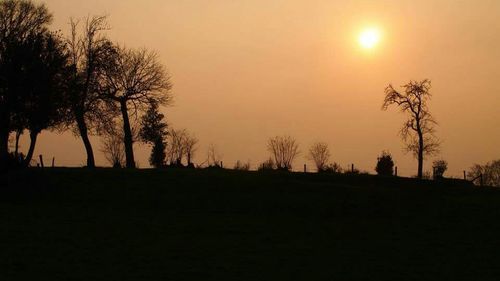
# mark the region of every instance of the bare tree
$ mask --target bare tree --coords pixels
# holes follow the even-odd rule
[[[114,130],[108,130],[104,133],[102,137],[102,141],[101,152],[103,152],[105,159],[115,168],[120,168],[124,166],[125,162],[125,156],[123,140],[123,133],[119,128]]]
[[[171,129],[169,135],[168,147],[167,156],[167,161],[172,165],[178,166],[182,166],[182,161],[184,157],[186,151],[186,147],[187,131],[184,129],[175,130],[177,129]]]
[[[216,146],[217,145],[211,144],[210,143],[207,154],[207,159],[206,164],[207,162],[208,167],[217,167],[222,168],[222,155],[218,150]]]
[[[381,109],[386,110],[389,106],[394,105],[398,106],[402,112],[410,115],[399,132],[406,144],[406,151],[413,153],[418,162],[418,178],[422,178],[423,174],[423,167],[424,155],[433,155],[439,151],[440,142],[435,136],[435,127],[437,123],[431,114],[427,104],[431,97],[430,91],[431,85],[431,81],[426,79],[422,81],[411,81],[407,84],[403,86],[404,92],[400,93],[390,85],[385,89],[385,98]]]
[[[500,160],[497,160],[489,162],[484,165],[475,164],[470,170],[467,175],[469,180],[473,180],[475,184],[481,184],[480,180],[482,179],[482,184],[484,185],[491,186],[500,187]]]
[[[110,123],[103,120],[107,120],[117,114],[113,107],[106,106],[100,96],[100,83],[104,70],[116,55],[116,51],[113,45],[102,33],[109,29],[106,16],[95,16],[86,18],[85,23],[80,30],[79,20],[70,19],[71,30],[71,34],[67,41],[72,68],[72,77],[71,86],[69,90],[72,115],[70,119],[70,123],[75,125],[74,130],[81,138],[87,154],[87,167],[94,168],[95,164],[93,149],[89,137],[95,131],[102,132],[102,126]]]
[[[126,166],[129,168],[135,168],[135,163],[133,149],[133,142],[130,124],[130,116],[137,117],[139,111],[144,111],[150,103],[154,102],[163,105],[167,104],[171,99],[170,91],[172,86],[169,81],[169,77],[164,68],[159,62],[156,53],[148,51],[144,49],[136,50],[131,50],[123,48],[117,48],[118,55],[115,58],[113,65],[107,68],[105,72],[105,81],[103,89],[106,99],[115,103],[119,106],[123,121],[124,140],[126,159]]]
[[[199,141],[196,137],[197,136],[187,133],[184,139],[184,150],[188,167],[194,167],[194,165],[192,161],[197,150],[197,145]]]
[[[295,139],[290,136],[277,136],[268,140],[268,150],[274,158],[275,166],[276,164],[277,169],[282,170],[291,170],[293,162],[299,154],[299,148],[298,144]]]
[[[329,159],[331,155],[327,144],[322,142],[317,142],[310,147],[309,152],[308,158],[314,162],[316,166],[318,172],[322,172],[327,170],[326,169],[328,165]]]

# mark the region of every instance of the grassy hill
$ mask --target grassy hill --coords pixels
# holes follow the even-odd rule
[[[49,278],[53,280],[419,280],[500,280],[500,191],[474,187],[462,181],[433,182],[370,176],[362,176],[243,172],[220,170],[123,170],[45,169],[13,172],[3,177],[0,193],[0,280],[29,280]]]

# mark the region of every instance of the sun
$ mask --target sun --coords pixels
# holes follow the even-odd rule
[[[362,48],[367,49],[367,50],[372,49],[377,46],[380,41],[381,37],[380,31],[376,28],[367,28],[360,33],[359,38],[359,43]]]

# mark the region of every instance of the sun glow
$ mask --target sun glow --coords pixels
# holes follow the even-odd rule
[[[359,36],[359,43],[362,48],[367,49],[372,49],[377,46],[380,41],[381,37],[381,35],[380,31],[376,28],[369,28],[362,31]]]

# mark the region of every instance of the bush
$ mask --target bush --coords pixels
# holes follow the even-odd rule
[[[234,170],[245,171],[249,171],[250,169],[250,163],[248,162],[244,163],[238,160],[235,165],[234,168]]]
[[[271,171],[276,169],[276,166],[272,158],[270,158],[259,165],[258,171]]]
[[[433,162],[433,178],[436,179],[442,179],[444,174],[448,167],[448,165],[447,161],[443,160],[437,160]]]
[[[377,158],[377,164],[375,168],[376,171],[378,175],[385,176],[392,176],[394,173],[394,162],[390,153],[385,151],[383,151],[380,157]]]
[[[323,170],[319,170],[318,172],[327,173],[342,173],[343,170],[342,169],[340,165],[334,162],[334,163],[329,164],[325,166]]]
[[[480,175],[482,175],[483,181],[483,185],[500,187],[500,160],[495,160],[484,165],[480,165],[476,164],[472,167],[468,173],[467,177],[475,183],[473,184],[480,185]]]

